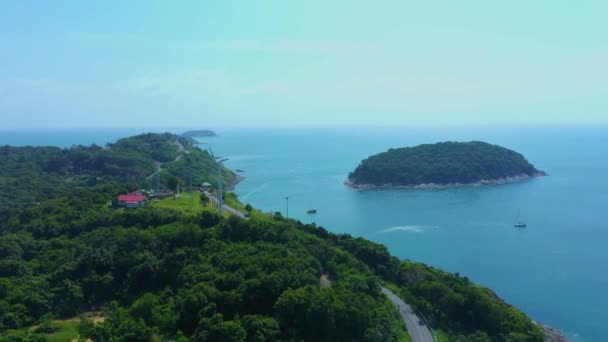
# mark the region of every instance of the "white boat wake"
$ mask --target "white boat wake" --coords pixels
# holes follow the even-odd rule
[[[402,231],[402,232],[417,233],[422,233],[426,231],[437,229],[439,228],[439,226],[421,225],[408,225],[406,226],[397,226],[388,228],[378,231],[378,233],[388,233]]]

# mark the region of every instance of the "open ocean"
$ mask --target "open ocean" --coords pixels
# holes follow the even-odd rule
[[[588,127],[428,127],[391,128],[258,128],[254,129],[232,128],[217,130],[220,136],[201,140],[211,144],[215,154],[230,158],[226,165],[233,169],[243,169],[246,179],[235,188],[241,200],[265,211],[287,211],[285,197],[289,196],[289,216],[305,222],[314,222],[333,232],[360,236],[387,245],[392,255],[417,261],[460,274],[489,287],[508,302],[519,307],[534,319],[562,330],[574,341],[607,341],[605,332],[608,327],[608,165],[608,126]],[[549,176],[518,183],[490,186],[446,189],[366,191],[349,189],[343,184],[348,174],[367,156],[395,147],[409,146],[448,140],[460,141],[481,140],[519,151],[539,169],[547,172]],[[0,145],[53,145],[66,147],[76,144],[104,143],[149,130],[143,129],[112,130],[0,132]],[[513,228],[519,208],[527,229]],[[318,208],[317,215],[306,214],[309,208]],[[185,130],[170,129],[178,133]]]

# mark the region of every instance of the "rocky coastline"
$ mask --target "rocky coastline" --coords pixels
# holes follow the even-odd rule
[[[504,178],[487,180],[481,180],[476,182],[466,183],[447,183],[443,184],[439,183],[425,183],[413,185],[394,185],[390,183],[380,185],[370,184],[356,184],[349,180],[345,181],[344,184],[352,189],[363,190],[372,190],[395,189],[436,189],[460,187],[471,187],[506,184],[518,182],[532,179],[538,177],[547,176],[546,172],[540,171],[531,175],[525,174],[516,175]]]
[[[535,323],[540,325],[544,332],[544,342],[570,342],[562,332],[558,330],[543,324],[540,324],[535,322]]]
[[[562,332],[556,329],[544,324],[538,322],[534,320],[531,321],[535,324],[539,326],[544,332],[544,337],[543,342],[570,342]],[[488,288],[487,290],[490,294],[492,296],[498,300],[505,302],[501,297],[492,290]]]
[[[239,183],[246,179],[245,177],[239,175],[235,175],[237,176],[226,186],[226,190],[234,190]]]

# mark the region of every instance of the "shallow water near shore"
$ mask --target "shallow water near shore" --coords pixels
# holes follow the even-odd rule
[[[285,197],[289,196],[289,216],[305,222],[315,222],[334,232],[361,236],[386,245],[393,255],[425,263],[460,274],[491,288],[504,299],[522,309],[534,319],[562,330],[574,341],[603,341],[608,312],[608,296],[604,293],[608,286],[608,195],[608,127],[510,127],[504,128],[404,127],[400,128],[342,128],[338,129],[318,128],[218,129],[219,137],[205,139],[217,154],[231,159],[226,164],[233,169],[243,169],[246,179],[235,188],[241,200],[265,211],[287,211]],[[428,189],[356,190],[343,185],[348,175],[365,157],[392,148],[448,140],[462,141],[479,140],[497,144],[520,152],[539,169],[550,175],[516,183],[488,186]],[[148,131],[141,129],[86,132],[78,131],[17,133],[0,132],[0,144],[69,146],[76,144],[104,144],[117,138]],[[528,228],[519,230],[513,226],[519,209]],[[307,209],[317,208],[317,214],[309,215]]]

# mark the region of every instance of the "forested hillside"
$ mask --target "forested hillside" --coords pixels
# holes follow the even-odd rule
[[[180,177],[185,184],[191,175],[194,184],[199,184],[205,181],[215,183],[217,179],[217,168],[210,155],[191,144],[186,139],[169,133],[159,134],[148,133],[128,138],[121,139],[104,147],[94,145],[90,146],[75,146],[64,149],[56,147],[20,147],[6,146],[0,147],[0,218],[6,219],[7,215],[17,209],[59,196],[79,187],[87,187],[116,181],[133,183],[148,189],[156,188],[156,177],[150,177],[157,169],[156,162],[161,163],[161,186],[165,188],[171,177]],[[224,179],[226,184],[232,183],[236,175],[224,168]]]
[[[349,175],[349,182],[354,186],[414,186],[424,184],[448,185],[453,184],[470,184],[478,182],[490,182],[504,180],[511,177],[532,177],[544,174],[527,161],[521,154],[505,148],[483,142],[475,141],[471,142],[445,142],[393,149],[368,157]]]
[[[405,338],[405,329],[395,309],[380,292],[374,274],[352,255],[305,231],[296,222],[265,216],[249,221],[232,218],[218,222],[217,217],[206,211],[200,216],[189,216],[179,212],[149,207],[130,211],[112,209],[105,204],[112,195],[129,190],[122,186],[105,186],[100,188],[80,190],[72,195],[52,200],[26,210],[1,226],[0,247],[0,330],[4,337],[30,334],[24,328],[53,317],[73,317],[81,312],[105,306],[106,322],[95,325],[87,321],[81,322],[81,334],[98,341],[108,341],[111,335],[115,341],[149,341],[151,337],[167,340],[189,337],[194,341],[396,341]],[[333,282],[330,288],[320,289],[320,276],[328,272]]]
[[[219,221],[212,207],[196,215],[152,207],[133,210],[113,209],[107,205],[109,198],[131,189],[125,185],[107,185],[89,189],[82,189],[24,210],[0,225],[0,341],[42,338],[42,331],[26,328],[38,324],[46,328],[50,319],[75,317],[84,312],[102,307],[105,321],[96,323],[83,318],[78,324],[79,335],[100,341],[143,341],[156,340],[229,341],[394,341],[405,339],[404,326],[395,308],[380,292],[378,284],[384,282],[430,317],[433,325],[464,341],[542,341],[542,332],[521,311],[505,303],[486,289],[458,276],[391,257],[384,246],[362,239],[329,233],[325,229],[254,211],[250,221],[232,217]],[[323,274],[330,280],[330,287],[322,288],[319,281]]]

